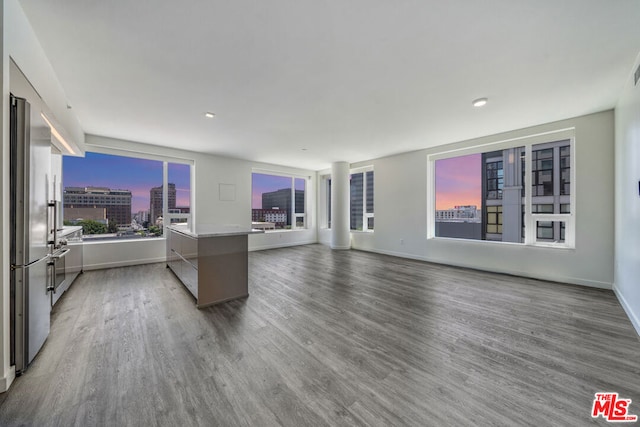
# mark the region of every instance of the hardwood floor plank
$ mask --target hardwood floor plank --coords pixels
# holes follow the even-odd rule
[[[51,335],[31,367],[0,398],[0,426],[81,426],[248,426],[531,425],[607,425],[602,418],[594,420],[590,415],[595,391],[615,391],[632,400],[631,413],[640,415],[640,340],[612,292],[452,267],[358,251],[333,251],[319,244],[249,253],[249,298],[197,310],[194,299],[163,263],[89,272],[82,274],[53,310]]]

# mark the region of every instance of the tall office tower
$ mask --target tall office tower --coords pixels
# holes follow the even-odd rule
[[[163,186],[159,186],[150,189],[150,200],[149,223],[154,224],[158,217],[163,215]],[[176,209],[176,188],[174,183],[168,183],[168,209]]]
[[[352,174],[350,180],[350,229],[355,230],[363,230],[363,209],[364,211],[363,202],[363,183],[364,177],[362,173],[358,173],[356,174]]]

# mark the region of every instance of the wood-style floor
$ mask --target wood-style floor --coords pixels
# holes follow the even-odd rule
[[[633,401],[630,412],[640,416],[640,341],[612,292],[430,264],[358,251],[332,251],[321,244],[250,253],[250,298],[198,311],[192,297],[163,263],[90,272],[81,276],[53,310],[51,337],[27,373],[16,379],[9,392],[0,395],[0,426],[236,426],[406,425],[427,426],[549,425],[558,426],[608,424],[602,419],[590,418],[594,392],[613,391]]]

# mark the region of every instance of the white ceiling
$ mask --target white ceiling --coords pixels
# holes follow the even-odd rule
[[[613,108],[640,49],[640,0],[287,0],[188,0],[130,1],[126,0],[20,0],[86,133],[317,170],[327,168],[334,161],[358,161],[419,149]],[[490,104],[480,109],[471,107],[472,99],[488,96]],[[205,111],[216,112],[216,119],[205,119]]]

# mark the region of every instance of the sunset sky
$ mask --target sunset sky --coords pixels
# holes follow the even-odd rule
[[[163,181],[162,172],[163,163],[159,161],[109,155],[87,152],[85,158],[67,156],[63,156],[63,187],[73,186],[84,187],[107,187],[113,190],[117,189],[128,190],[132,192],[132,212],[135,213],[141,210],[150,210],[150,188],[161,186]],[[190,169],[189,165],[169,163],[169,182],[176,184],[176,207],[189,207]]]
[[[436,170],[436,209],[439,210],[452,208],[458,205],[474,205],[481,209],[481,154],[474,154],[472,155],[462,156],[448,159],[438,160],[435,162]]]
[[[132,192],[132,211],[149,210],[149,189],[162,185],[162,162],[158,161],[100,154],[87,152],[84,158],[63,156],[63,186],[77,186],[81,187],[94,186],[128,190]],[[458,205],[474,205],[481,208],[481,154],[470,155],[436,161],[436,209],[448,209]],[[252,208],[257,209],[262,208],[262,193],[291,187],[291,178],[271,175],[254,173],[252,177]],[[190,171],[188,165],[169,163],[169,182],[176,183],[176,206],[189,206]],[[295,185],[297,190],[304,190],[305,179],[296,178]]]
[[[252,209],[262,209],[262,193],[275,191],[286,188],[291,188],[291,177],[286,177],[257,173],[252,173]],[[301,178],[295,178],[295,184],[296,190],[305,190],[305,180]]]

